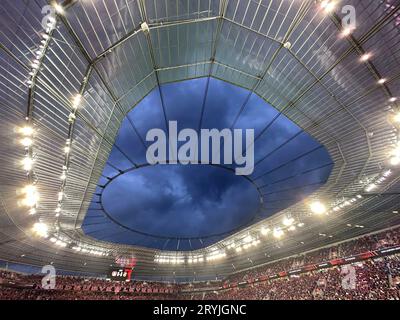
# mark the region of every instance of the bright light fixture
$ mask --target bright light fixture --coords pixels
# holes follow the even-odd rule
[[[394,156],[390,158],[390,165],[395,166],[399,165],[400,163],[400,157],[398,156]]]
[[[35,234],[41,237],[47,237],[48,228],[46,224],[38,222],[34,224],[32,229]]]
[[[284,232],[279,228],[275,228],[273,232],[273,235],[274,237],[279,239],[280,238],[284,235]]]
[[[58,14],[62,14],[64,13],[64,9],[63,9],[62,5],[55,3],[54,6],[54,8]]]
[[[378,84],[383,84],[388,80],[384,78],[378,80]]]
[[[39,199],[39,195],[37,192],[36,186],[32,185],[29,185],[24,188],[23,189],[22,191],[25,195],[26,196],[24,200],[23,198],[23,204],[29,207],[31,207],[35,206]]]
[[[73,108],[76,109],[77,109],[81,102],[82,96],[79,94],[77,94],[73,99]]]
[[[32,168],[33,164],[33,160],[29,157],[25,157],[21,162],[22,166],[23,164],[23,169],[26,171],[30,171]]]
[[[32,127],[28,126],[23,127],[19,128],[19,132],[23,135],[26,136],[30,136],[32,135],[34,131]]]
[[[33,140],[31,138],[25,137],[27,138],[24,138],[20,141],[21,143],[24,147],[28,147],[32,145],[33,144]]]
[[[323,0],[321,3],[321,7],[324,11],[326,14],[330,13],[335,9],[336,5],[336,1],[330,0]]]
[[[354,29],[352,28],[344,28],[342,32],[342,34],[345,38],[346,37],[352,34],[352,33]]]
[[[246,243],[249,243],[253,241],[253,238],[249,235],[245,237],[243,241]]]
[[[372,56],[370,53],[366,53],[362,55],[360,59],[362,62],[365,62],[369,60]]]
[[[269,228],[262,227],[261,230],[261,234],[265,236],[269,234],[270,230]]]
[[[284,216],[283,223],[285,226],[290,226],[294,223],[294,219],[293,218],[285,217]]]
[[[319,201],[314,201],[310,206],[312,212],[316,214],[322,214],[326,212],[327,210],[325,205]]]

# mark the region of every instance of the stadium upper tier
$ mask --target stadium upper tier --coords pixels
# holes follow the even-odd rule
[[[243,269],[321,247],[399,224],[399,162],[400,35],[399,0],[372,1],[258,0],[167,0],[80,1],[68,0],[62,2],[5,0],[0,2],[0,165],[0,259],[39,266],[51,263],[59,269],[103,274],[120,258],[134,258],[137,262],[135,269],[137,276],[150,279],[222,277]],[[154,245],[113,241],[111,237],[92,236],[84,231],[83,224],[93,200],[98,195],[99,180],[116,178],[102,176],[124,118],[155,89],[165,110],[161,87],[165,85],[195,78],[217,79],[244,89],[248,94],[239,107],[241,114],[251,98],[256,97],[274,108],[277,116],[286,118],[326,149],[333,163],[327,182],[292,204],[258,221],[203,246],[180,245],[180,235],[167,234],[164,245]],[[300,183],[266,192],[266,200],[273,193],[290,193],[301,186],[301,175],[282,179],[299,179]],[[342,18],[354,8],[356,24],[354,29],[344,28]],[[206,101],[208,85],[200,94]],[[171,249],[167,242],[176,241]],[[124,232],[121,226],[114,233]]]

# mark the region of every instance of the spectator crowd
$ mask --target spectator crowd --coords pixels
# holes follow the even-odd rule
[[[371,251],[400,246],[400,227],[393,230],[360,238],[355,240],[276,262],[251,270],[244,271],[231,275],[222,282],[211,284],[216,290],[210,292],[210,283],[180,284],[173,284],[137,281],[127,282],[120,282],[101,279],[66,276],[57,276],[55,288],[47,290],[42,287],[42,275],[28,275],[7,271],[0,271],[0,300],[105,300],[179,299],[266,300],[372,300],[380,299],[391,300],[400,300],[400,255],[394,255],[383,257],[374,257],[348,265],[332,267],[320,270],[315,270],[299,274],[294,274],[274,279],[269,277],[284,271],[288,271],[313,264],[322,263],[333,259],[344,258]],[[264,281],[253,281],[260,278]]]

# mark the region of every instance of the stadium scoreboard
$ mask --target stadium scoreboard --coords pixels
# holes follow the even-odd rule
[[[131,279],[131,275],[133,270],[130,268],[113,268],[108,271],[107,278],[113,281],[130,281]]]

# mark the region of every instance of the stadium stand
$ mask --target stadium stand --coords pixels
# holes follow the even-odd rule
[[[356,300],[375,299],[400,300],[400,254],[384,256],[365,255],[380,250],[388,250],[400,246],[400,227],[375,235],[371,235],[296,257],[283,260],[251,270],[244,271],[228,277],[224,282],[210,283],[172,284],[136,281],[124,283],[99,279],[65,276],[58,276],[55,289],[51,290],[43,290],[41,283],[42,275],[28,275],[7,271],[0,271],[0,300],[13,299],[32,300],[103,300],[178,299],[243,300],[247,299],[256,300]],[[323,263],[332,259],[336,261],[349,257],[354,257],[360,254],[364,255],[365,259],[341,266],[333,266],[326,268],[291,274],[291,270]],[[353,267],[355,277],[354,282],[348,281],[350,270],[349,265]]]

